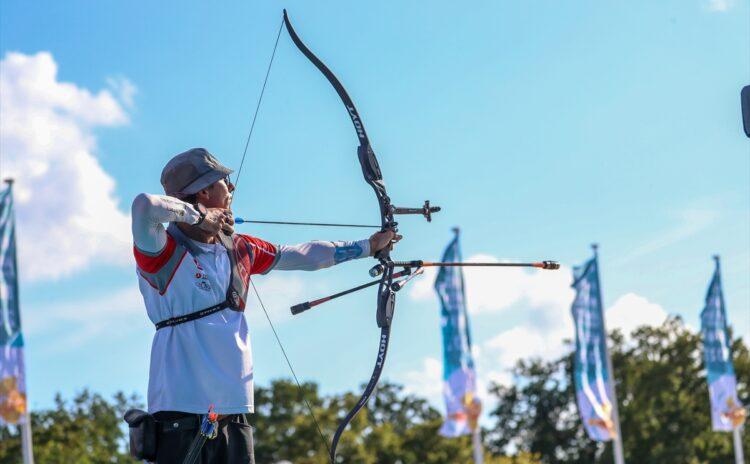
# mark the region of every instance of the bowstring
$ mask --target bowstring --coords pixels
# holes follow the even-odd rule
[[[313,420],[316,429],[326,449],[328,455],[330,456],[330,448],[311,405],[304,394],[303,389],[284,347],[267,310],[253,281],[250,279],[249,281],[274,335],[277,343],[284,357],[292,375],[298,390],[298,394],[305,404]],[[281,33],[284,23],[282,18],[277,35],[262,87],[251,123],[249,132],[246,140],[240,165],[234,182],[235,192],[240,177],[251,139],[268,80],[279,42]]]
[[[330,454],[330,450],[327,439],[324,435],[311,406],[306,397],[304,396],[302,387],[284,347],[267,311],[256,287],[252,279],[250,281],[256,297],[268,321],[278,345],[279,346],[297,386],[299,394],[306,405],[308,410],[310,413],[316,428],[324,444],[329,456]]]
[[[251,122],[250,129],[245,144],[241,161],[235,180],[234,185],[236,189],[248,150],[250,141],[253,133],[259,111],[263,98],[272,66],[275,56],[284,23],[282,19],[277,35],[270,60],[267,69],[262,87]]]

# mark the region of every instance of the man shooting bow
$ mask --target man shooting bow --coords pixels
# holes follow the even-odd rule
[[[201,416],[211,404],[219,415],[217,438],[205,442],[199,463],[254,463],[252,430],[245,415],[253,412],[253,367],[249,331],[244,312],[251,275],[267,273],[274,270],[318,270],[350,260],[371,256],[401,239],[391,230],[374,233],[369,239],[354,241],[313,241],[296,245],[276,245],[252,236],[233,233],[234,220],[230,207],[234,187],[228,176],[233,171],[223,166],[206,149],[196,148],[174,156],[163,169],[161,179],[166,195],[138,194],[132,205],[132,228],[139,285],[149,318],[157,328],[152,344],[148,391],[148,409],[155,433],[155,449],[155,463],[177,463],[183,460],[198,430]]]

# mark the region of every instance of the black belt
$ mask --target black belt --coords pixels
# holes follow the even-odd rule
[[[231,306],[229,299],[224,301],[216,305],[197,311],[184,315],[175,317],[156,323],[155,326],[156,330],[181,324],[187,322],[202,318],[220,311]]]
[[[156,412],[154,416],[161,432],[165,433],[199,429],[201,423],[202,415],[198,414],[185,413],[161,412]],[[245,414],[239,413],[224,415],[219,421],[220,424],[225,424],[228,422],[232,422],[245,424],[249,423]]]

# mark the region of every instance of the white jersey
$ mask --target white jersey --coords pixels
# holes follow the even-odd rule
[[[253,365],[249,329],[243,312],[226,308],[209,316],[157,330],[152,343],[148,393],[148,412],[173,411],[202,414],[213,404],[218,414],[231,414],[253,412]],[[133,206],[133,227],[138,280],[148,316],[154,324],[175,317],[191,313],[224,302],[230,284],[231,266],[227,251],[221,243],[207,244],[188,239],[174,224],[167,231],[151,224],[154,219],[174,216],[174,220],[193,221],[192,206],[185,204],[186,212],[175,211],[175,200],[170,198],[161,205],[158,196],[149,196],[148,200]],[[246,284],[252,274],[264,274],[274,269],[289,269],[312,270],[330,266],[351,259],[369,256],[369,240],[353,242],[311,242],[293,246],[277,246],[252,236],[236,235],[235,244],[244,245],[245,259],[240,262],[241,274]],[[145,251],[140,244],[150,245],[158,239],[164,245],[156,252]]]

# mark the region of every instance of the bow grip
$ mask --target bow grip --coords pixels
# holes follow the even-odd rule
[[[376,321],[379,328],[390,327],[394,312],[396,295],[388,286],[378,297],[378,306],[376,316]]]

